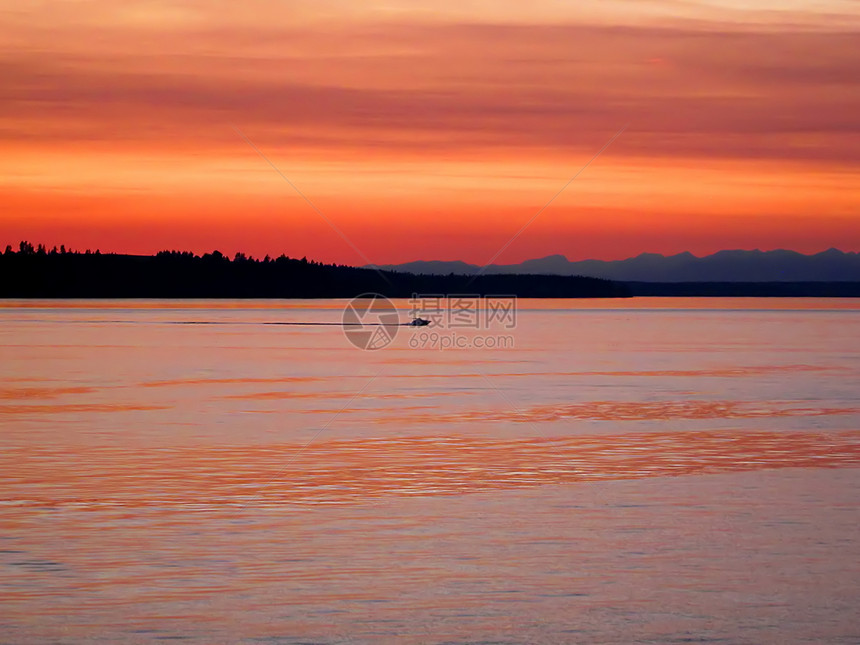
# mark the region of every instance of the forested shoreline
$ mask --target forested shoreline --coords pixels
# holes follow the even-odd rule
[[[565,298],[628,297],[632,294],[624,284],[595,278],[543,275],[481,275],[474,278],[460,275],[419,275],[321,263],[304,258],[298,259],[285,256],[257,259],[238,253],[231,258],[217,251],[200,255],[185,251],[163,251],[151,256],[102,253],[98,251],[70,251],[63,246],[52,248],[21,241],[16,250],[9,245],[0,257],[0,297],[7,298],[351,298],[363,293],[377,293],[390,297],[409,297],[415,294],[513,295],[521,297]]]

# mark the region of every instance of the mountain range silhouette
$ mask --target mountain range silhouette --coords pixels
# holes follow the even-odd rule
[[[559,254],[508,265],[492,264],[484,270],[483,274],[535,274],[571,276],[575,275],[621,281],[658,282],[825,282],[860,281],[860,253],[843,251],[832,248],[822,252],[808,255],[788,250],[724,250],[700,258],[688,252],[667,256],[654,253],[645,253],[623,260],[612,261],[594,260],[571,261]],[[379,269],[420,274],[439,275],[455,274],[470,275],[478,271],[481,267],[460,261],[416,261],[395,265],[378,265]]]

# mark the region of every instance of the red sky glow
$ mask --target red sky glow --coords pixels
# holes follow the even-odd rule
[[[157,0],[0,2],[0,106],[0,243],[24,240],[106,251],[150,253],[167,248],[296,256],[352,264],[437,259],[485,263],[626,124],[626,131],[581,173],[499,258],[512,263],[557,252],[574,259],[617,259],[648,252],[705,254],[725,248],[860,249],[860,11],[853,2],[762,1],[754,9],[733,1],[613,0],[597,3],[470,1],[427,3],[279,0],[162,2]],[[325,215],[324,220],[238,132],[237,128]],[[361,258],[325,221],[333,222],[364,254]]]

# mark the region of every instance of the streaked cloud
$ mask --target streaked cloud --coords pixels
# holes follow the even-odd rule
[[[240,123],[272,146],[311,147],[426,152],[465,149],[531,148],[551,152],[593,146],[594,132],[610,132],[629,120],[631,131],[619,144],[628,155],[794,158],[858,162],[860,96],[853,33],[798,32],[754,33],[576,25],[421,25],[407,24],[327,33],[315,44],[307,43],[277,56],[269,39],[242,49],[223,46],[223,34],[177,34],[175,40],[194,39],[197,50],[211,49],[213,54],[190,54],[177,61],[158,52],[116,61],[82,55],[63,57],[44,52],[18,53],[4,57],[1,124],[6,139],[66,141],[117,141],[162,147],[179,141],[205,149],[233,138],[229,123]],[[281,38],[292,42],[294,34],[287,28]],[[177,47],[168,34],[164,50]]]

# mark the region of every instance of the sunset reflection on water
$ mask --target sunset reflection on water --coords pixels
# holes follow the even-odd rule
[[[337,320],[342,302],[11,302],[0,303],[0,441],[0,563],[4,607],[0,630],[11,642],[184,639],[206,642],[363,642],[504,640],[512,628],[528,642],[662,642],[708,635],[743,643],[759,624],[769,639],[846,640],[860,632],[855,614],[860,543],[855,537],[859,463],[860,306],[850,301],[774,301],[637,299],[630,301],[533,301],[522,303],[512,350],[410,350],[406,328],[387,349],[365,353],[350,346],[339,328],[265,325],[278,320]],[[218,325],[175,325],[186,318]]]

